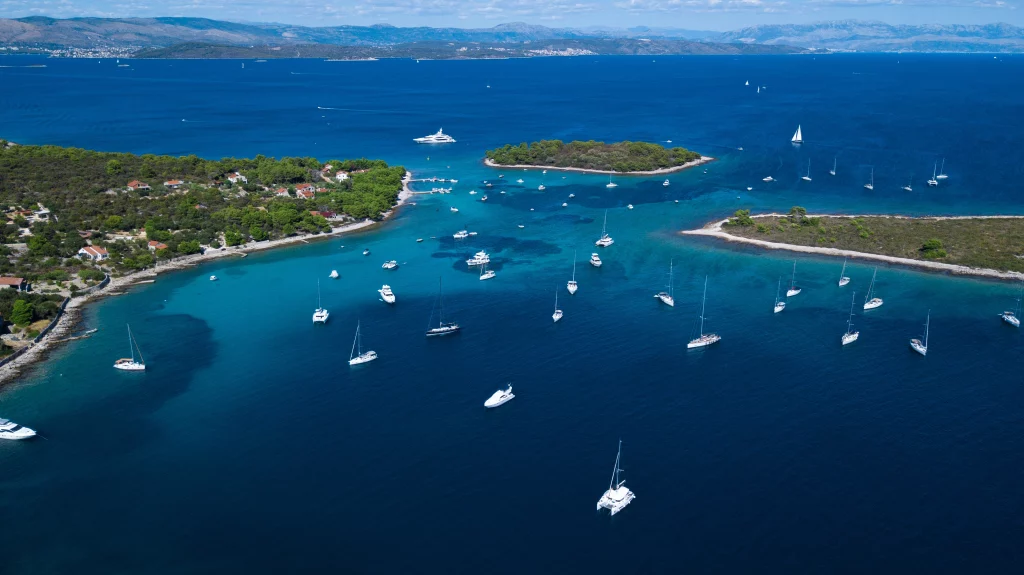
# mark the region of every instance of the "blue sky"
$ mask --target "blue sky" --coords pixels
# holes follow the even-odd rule
[[[234,21],[275,22],[317,26],[385,23],[401,26],[489,27],[499,23],[520,21],[557,27],[577,27],[593,25],[622,27],[641,25],[695,29],[725,30],[756,24],[779,23],[801,23],[839,19],[879,20],[895,24],[959,23],[976,24],[998,22],[1024,25],[1024,11],[1018,9],[1024,0],[0,0],[0,17],[43,15],[57,17],[90,16],[115,17],[190,16]]]

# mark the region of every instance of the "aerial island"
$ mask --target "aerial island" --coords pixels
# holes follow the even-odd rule
[[[319,161],[315,158],[301,157],[204,160],[196,156],[136,155],[51,146],[24,146],[0,140],[0,202],[5,218],[0,233],[0,289],[0,305],[0,326],[5,331],[0,358],[28,345],[66,308],[76,307],[82,296],[110,282],[110,289],[130,283],[159,269],[171,269],[209,258],[271,247],[308,238],[366,227],[385,217],[397,204],[407,178],[405,168],[369,159]]]
[[[711,223],[701,229],[684,231],[684,234],[710,236],[772,249],[871,259],[965,275],[974,275],[1007,279],[1024,279],[1024,216],[982,216],[914,217],[887,215],[810,215],[803,207],[795,206],[788,212],[752,215],[749,210],[737,210],[732,218]]]
[[[567,143],[560,140],[541,140],[528,144],[524,142],[516,146],[508,144],[500,148],[485,151],[485,164],[492,167],[539,169],[550,169],[596,173],[642,175],[652,175],[670,173],[706,163],[714,159],[681,147],[668,148],[654,143],[624,141],[610,144],[597,141],[574,141]]]

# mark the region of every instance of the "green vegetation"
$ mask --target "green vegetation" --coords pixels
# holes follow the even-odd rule
[[[1024,218],[990,218],[956,219],[883,217],[808,217],[804,208],[794,207],[787,216],[751,217],[748,210],[738,210],[726,225],[726,231],[734,235],[796,245],[837,248],[910,259],[941,261],[945,263],[1006,271],[1024,272]]]
[[[46,295],[23,292],[19,292],[13,289],[0,289],[0,316],[11,323],[21,326],[27,325],[40,320],[50,320],[56,317],[62,297],[58,295]]]
[[[567,143],[557,140],[542,140],[530,144],[522,143],[517,146],[509,145],[486,152],[486,157],[499,165],[529,165],[624,172],[650,171],[681,166],[689,162],[700,159],[700,154],[680,147],[666,148],[658,144],[628,141],[609,144],[593,141],[574,141]]]

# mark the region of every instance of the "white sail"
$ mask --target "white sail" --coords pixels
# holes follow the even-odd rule
[[[791,140],[794,143],[802,143],[803,141],[801,126],[799,125]]]

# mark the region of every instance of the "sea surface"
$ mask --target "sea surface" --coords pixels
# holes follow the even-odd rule
[[[137,61],[0,58],[0,135],[15,142],[146,153],[384,158],[423,177],[457,178],[453,195],[418,196],[380,229],[208,264],[173,274],[86,308],[82,327],[98,333],[55,350],[49,361],[0,391],[0,415],[37,429],[41,438],[0,444],[0,574],[99,573],[999,573],[1018,572],[1024,558],[1024,383],[1021,372],[1024,334],[1000,322],[997,314],[1014,305],[1014,285],[878,265],[875,289],[885,306],[867,313],[860,309],[875,264],[849,262],[850,286],[836,286],[843,260],[761,251],[677,234],[743,208],[847,213],[1021,214],[1024,159],[1024,57],[889,55],[760,57],[593,57],[490,61]],[[486,148],[544,138],[659,141],[696,149],[718,161],[668,178],[619,176],[610,190],[605,176],[489,169],[480,162]],[[609,481],[620,438],[623,476],[637,499],[614,519],[594,507]],[[458,336],[428,341],[424,336],[440,283],[447,313],[464,327]],[[110,364],[127,353],[129,322],[149,367],[145,374],[118,373]],[[685,349],[695,334],[707,277],[706,328],[724,339],[704,352]],[[379,360],[353,369],[347,365],[357,321]],[[483,282],[463,261],[477,250],[489,251],[497,278]],[[605,215],[614,246],[600,250],[603,268],[587,265]],[[907,347],[931,313],[930,354],[922,358]],[[497,410],[484,410],[484,399],[511,381],[517,398]],[[776,288],[793,280],[804,291],[773,315]],[[411,141],[442,127],[459,141],[429,148]],[[852,299],[859,342],[840,347]],[[666,286],[672,261],[675,308],[651,297]],[[330,323],[312,325],[318,281]],[[933,189],[924,183],[944,157],[949,178]],[[387,307],[375,290],[391,284],[399,302]],[[575,255],[579,292],[566,294]],[[799,123],[807,143],[795,148],[788,140]],[[479,233],[461,242],[451,236],[461,228]],[[556,292],[565,319],[552,323]],[[863,189],[873,166],[875,190]]]

